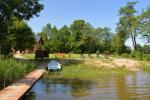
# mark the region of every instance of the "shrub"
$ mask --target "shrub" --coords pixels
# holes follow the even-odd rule
[[[147,61],[150,61],[150,54],[144,54],[143,58],[144,57],[143,59]]]
[[[143,60],[144,53],[139,51],[132,51],[132,54],[131,52],[130,57],[135,58],[137,60]]]
[[[97,57],[100,53],[99,50],[97,50],[96,53]]]
[[[130,57],[130,54],[126,53],[124,53],[120,56],[125,57]]]
[[[71,54],[73,53],[69,52],[68,55],[69,58],[71,58]]]
[[[136,54],[136,51],[132,51],[130,55],[131,58],[135,58]]]
[[[142,70],[147,71],[145,72],[150,72],[150,64],[146,63],[141,63],[141,66]]]
[[[143,52],[141,52],[137,51],[136,54],[135,59],[138,60],[143,60]]]

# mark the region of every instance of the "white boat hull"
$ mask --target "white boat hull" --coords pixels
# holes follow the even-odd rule
[[[47,70],[61,70],[61,66],[60,63],[54,60],[53,60],[49,62],[47,66]]]

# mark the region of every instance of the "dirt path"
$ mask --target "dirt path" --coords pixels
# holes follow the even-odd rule
[[[104,58],[100,58],[102,59],[85,59],[84,62],[85,60],[84,64],[85,64],[97,67],[104,67],[102,66],[109,68],[124,67],[125,67],[130,70],[135,71],[141,70],[139,68],[139,61],[136,61],[131,59],[117,58],[108,58],[110,59]]]
[[[117,58],[116,58],[112,59],[112,60],[116,66],[121,67],[123,66],[126,67],[126,68],[131,70],[134,71],[140,70],[139,67],[139,62],[131,59]]]

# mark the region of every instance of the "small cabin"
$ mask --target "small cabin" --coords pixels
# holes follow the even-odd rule
[[[43,46],[44,44],[43,38],[41,36],[37,35],[35,38],[35,59],[39,59],[48,58],[49,57],[48,52],[49,51],[44,50]]]

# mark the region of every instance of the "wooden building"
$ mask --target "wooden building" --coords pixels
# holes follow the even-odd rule
[[[35,59],[39,59],[48,58],[49,56],[47,51],[45,50],[44,49],[43,44],[44,46],[44,42],[42,37],[38,35],[35,37]]]

